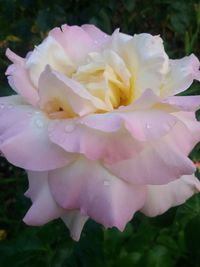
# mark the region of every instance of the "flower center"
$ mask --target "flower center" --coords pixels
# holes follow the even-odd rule
[[[72,74],[72,78],[83,84],[88,91],[94,96],[100,99],[105,102],[109,109],[115,109],[122,105],[128,105],[130,102],[130,96],[131,92],[130,79],[131,75],[125,64],[123,60],[118,54],[111,50],[106,50],[101,53],[90,53],[87,60],[86,64],[78,67],[76,73]]]
[[[44,108],[43,108],[48,115],[50,119],[59,119],[72,118],[76,116],[72,109],[71,109],[70,105],[69,105],[60,99],[55,97],[55,98],[52,99],[45,104]]]
[[[88,92],[90,97],[94,98],[102,104],[98,107],[85,111],[87,113],[102,113],[110,111],[116,109],[120,106],[124,106],[130,104],[132,99],[133,91],[131,79],[131,75],[124,61],[117,53],[112,50],[105,50],[100,53],[95,52],[89,54],[86,60],[85,64],[79,66],[74,70],[72,74],[68,74],[68,77],[82,85]],[[76,108],[71,106],[68,101],[69,100],[66,93],[61,92],[63,88],[57,88],[55,92],[53,87],[53,94],[49,99],[49,94],[47,97],[45,102],[42,107],[51,119],[59,119],[72,118],[77,116],[81,116],[80,114],[75,112]],[[79,93],[81,98],[81,88]]]

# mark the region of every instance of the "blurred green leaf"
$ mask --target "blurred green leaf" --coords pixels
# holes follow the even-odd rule
[[[151,267],[173,267],[174,265],[173,259],[172,259],[168,250],[163,246],[156,246],[152,249],[150,249],[147,255],[146,261],[146,265],[144,266]]]
[[[197,254],[200,260],[200,226],[199,228],[200,222],[200,214],[198,214],[198,215],[194,217],[186,224],[185,231],[185,239],[186,245],[188,249],[191,254]]]

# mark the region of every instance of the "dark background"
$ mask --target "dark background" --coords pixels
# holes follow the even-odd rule
[[[121,233],[114,229],[106,230],[101,226],[91,221],[86,224],[80,242],[75,244],[69,237],[69,233],[62,222],[58,220],[41,227],[29,227],[23,224],[21,220],[31,203],[22,195],[27,187],[26,175],[23,171],[8,164],[4,158],[0,158],[0,267],[7,267],[99,267],[168,267],[172,266],[189,267],[200,267],[200,195],[195,196],[185,204],[177,208],[172,208],[165,214],[156,218],[150,219],[138,213],[128,225],[125,232]],[[131,34],[143,32],[148,32],[154,34],[160,34],[164,41],[166,50],[171,58],[177,58],[194,53],[198,56],[200,55],[200,2],[196,0],[185,1],[181,0],[126,0],[122,1],[106,0],[81,1],[77,0],[50,0],[46,1],[36,0],[0,0],[0,95],[8,95],[12,93],[7,84],[4,72],[9,63],[5,56],[5,50],[8,46],[22,57],[44,38],[50,29],[65,23],[80,25],[86,23],[95,24],[107,33],[112,33],[115,28],[120,28],[122,32]],[[200,87],[196,83],[183,94],[200,94]],[[196,146],[190,156],[195,161],[200,161],[200,146]],[[200,116],[197,112],[198,120]]]

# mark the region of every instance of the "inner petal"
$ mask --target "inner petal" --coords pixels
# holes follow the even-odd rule
[[[58,119],[71,118],[75,116],[75,115],[72,109],[68,103],[67,103],[66,99],[61,99],[54,97],[56,98],[54,98],[50,100],[46,103],[45,102],[44,109],[47,114],[48,114],[51,119]]]
[[[31,80],[34,86],[37,88],[38,86],[39,77],[44,70],[47,64],[48,65],[49,65],[54,69],[66,75],[67,76],[71,76],[71,75],[75,69],[75,66],[67,55],[64,50],[58,42],[50,36],[48,36],[40,45],[36,47],[28,58],[26,62],[26,67],[29,72]]]
[[[101,53],[90,53],[86,64],[79,67],[76,72],[72,75],[74,79],[78,81],[83,84],[90,93],[94,96],[99,98],[105,102],[109,109],[113,109],[117,108],[121,105],[125,105],[129,104],[130,94],[130,74],[124,62],[114,51],[110,50],[106,50]]]

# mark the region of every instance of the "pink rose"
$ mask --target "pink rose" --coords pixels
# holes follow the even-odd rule
[[[45,40],[24,58],[19,57],[8,49],[6,54],[13,63],[7,70],[9,84],[19,94],[0,98],[0,150],[11,163],[27,170],[29,181],[29,188],[25,195],[34,202],[23,220],[30,225],[41,225],[60,216],[70,230],[73,239],[78,240],[84,224],[89,217],[107,227],[116,227],[122,231],[138,209],[148,216],[155,216],[164,212],[171,207],[181,204],[194,194],[200,190],[200,182],[194,177],[195,165],[187,156],[200,138],[200,124],[195,118],[195,112],[200,106],[200,96],[173,96],[189,88],[194,79],[200,80],[199,61],[193,54],[178,60],[170,60],[165,52],[161,37],[144,33],[131,36],[116,31],[110,36],[91,25],[75,26],[62,25],[62,27],[53,29]]]

